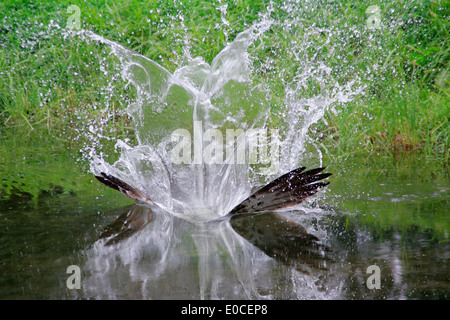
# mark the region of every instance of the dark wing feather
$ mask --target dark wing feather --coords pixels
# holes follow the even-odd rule
[[[243,201],[230,212],[231,215],[235,214],[254,213],[272,211],[297,205],[306,198],[318,192],[319,189],[329,184],[329,182],[317,182],[330,176],[331,173],[319,174],[326,168],[317,168],[304,172],[305,167],[300,167],[285,174],[266,185]]]
[[[123,194],[137,201],[149,203],[154,204],[149,197],[139,190],[133,187],[119,179],[111,175],[101,172],[101,176],[95,176],[97,180],[109,187],[119,191]]]

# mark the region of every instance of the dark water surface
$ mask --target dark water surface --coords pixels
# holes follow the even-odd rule
[[[449,299],[450,275],[448,265],[450,247],[448,236],[450,222],[448,209],[449,181],[426,174],[420,166],[405,164],[394,171],[387,165],[373,169],[373,163],[362,163],[358,166],[328,168],[334,174],[327,190],[295,211],[264,214],[206,223],[192,223],[165,213],[134,205],[118,193],[110,192],[92,181],[92,193],[45,192],[33,199],[27,194],[13,193],[0,201],[0,299],[6,299],[220,299],[445,299]],[[81,271],[81,289],[67,289],[67,268],[71,265],[79,266]],[[367,281],[374,271],[368,272],[373,264],[379,267],[380,289],[368,288]]]

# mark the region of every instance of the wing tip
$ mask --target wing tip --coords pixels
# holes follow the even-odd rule
[[[329,173],[319,173],[326,169],[326,167],[322,167],[303,172],[307,167],[299,167],[277,178],[263,187],[259,190],[251,195],[231,210],[229,214],[257,213],[260,212],[273,211],[296,205],[300,203],[306,198],[312,196],[322,188],[330,184],[330,181],[319,181],[327,178],[333,174]],[[264,198],[267,201],[259,201]],[[268,197],[272,198],[270,201]]]
[[[115,190],[119,191],[123,194],[137,201],[154,204],[154,203],[146,194],[139,190],[126,183],[120,179],[112,175],[108,174],[104,172],[100,172],[101,176],[97,175],[94,175],[96,179],[105,185]]]

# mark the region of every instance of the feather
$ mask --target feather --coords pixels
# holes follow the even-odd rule
[[[325,187],[330,182],[319,181],[329,177],[332,173],[319,174],[326,168],[317,168],[304,172],[305,167],[300,167],[289,172],[274,180],[251,195],[237,206],[229,213],[232,215],[237,214],[254,213],[272,211],[297,205],[302,202],[305,198],[310,196],[318,192],[320,188]]]
[[[137,201],[147,203],[154,204],[152,200],[146,195],[141,191],[133,187],[119,179],[111,175],[101,172],[101,176],[95,176],[97,180],[109,187],[119,191],[123,194]]]

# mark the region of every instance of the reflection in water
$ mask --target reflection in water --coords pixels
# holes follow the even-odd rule
[[[324,255],[331,250],[320,243],[319,238],[307,232],[306,229],[296,222],[287,219],[275,213],[266,213],[255,215],[245,215],[233,216],[230,220],[232,228],[242,237],[271,257],[284,263],[296,266],[298,270],[307,271],[308,268],[313,268],[327,270],[326,261],[330,260]],[[108,225],[100,236],[100,239],[106,239],[106,246],[118,243],[120,241],[128,238],[142,229],[151,222],[153,216],[153,212],[150,208],[140,205],[134,205],[116,219],[112,224]]]
[[[449,246],[433,239],[433,234],[406,228],[401,235],[398,231],[384,232],[381,240],[373,229],[362,227],[355,217],[349,220],[347,214],[321,209],[252,215],[245,215],[211,222],[193,223],[173,216],[161,210],[135,205],[123,209],[116,221],[108,226],[94,245],[84,253],[86,260],[83,268],[82,294],[75,297],[107,299],[335,299],[387,299],[422,298],[447,299],[449,291],[448,268]],[[367,267],[375,264],[381,268],[381,290],[368,289],[366,282],[368,278]]]
[[[147,224],[151,222],[153,214],[150,208],[142,206],[135,205],[130,208],[127,212],[120,215],[114,223],[108,225],[100,236],[100,239],[106,238],[108,240],[105,245],[110,245],[127,238],[134,234],[138,231],[144,228]]]
[[[325,254],[331,250],[320,243],[319,238],[307,232],[306,229],[296,222],[287,219],[275,213],[268,213],[264,214],[247,216],[236,216],[231,219],[232,228],[248,241],[263,251],[268,255],[284,263],[295,266],[297,270],[301,270],[306,272],[311,268],[326,270],[327,266],[326,263],[328,259]]]
[[[359,198],[354,200],[355,208],[345,212],[306,205],[299,210],[273,214],[263,214],[205,223],[192,223],[156,209],[151,212],[141,206],[121,207],[115,195],[95,201],[90,195],[83,197],[77,196],[41,197],[36,206],[26,201],[0,201],[0,299],[52,299],[77,298],[100,299],[112,298],[121,299],[196,299],[200,298],[263,299],[448,299],[450,291],[448,266],[450,245],[436,228],[427,228],[414,223],[395,225],[396,219],[385,228],[367,223],[367,218],[390,216],[401,215],[403,205],[410,218],[429,219],[431,226],[445,226],[448,204],[447,198],[434,196],[444,186],[436,184],[431,188],[419,182],[414,187],[413,202],[376,202]],[[296,223],[291,230],[298,230],[299,248],[304,230],[321,239],[309,248],[318,263],[309,264],[291,254],[271,256],[271,252],[287,252],[284,240],[277,233],[291,226],[285,219]],[[66,286],[68,265],[79,265],[82,273],[81,290],[68,290]],[[375,263],[381,270],[381,290],[367,289],[367,268]],[[363,181],[372,187],[370,197],[384,194],[386,186],[376,190],[370,177]],[[123,220],[114,226],[101,227],[121,216]],[[340,207],[349,206],[351,200],[347,195]],[[265,229],[265,222],[273,223],[273,229]],[[357,194],[357,190],[347,187],[346,192]],[[374,211],[364,205],[368,203],[376,206]],[[402,189],[393,195],[406,194]],[[120,230],[129,236],[119,236]],[[332,202],[328,193],[327,202]],[[354,182],[344,186],[355,186]]]
[[[148,208],[140,205],[134,205],[121,214],[115,222],[108,226],[100,238],[87,253],[88,261],[83,269],[87,274],[83,281],[83,287],[86,297],[111,298],[205,299],[236,298],[299,298],[326,298],[328,293],[317,288],[317,274],[313,275],[310,270],[324,272],[327,259],[324,254],[328,251],[315,236],[308,234],[302,226],[272,213],[249,216],[241,216],[226,220],[195,224],[172,216],[161,210]],[[301,293],[293,290],[292,285]],[[279,283],[286,283],[281,288]]]
[[[173,252],[189,252],[185,245],[192,241],[191,259],[197,259],[197,269],[193,268],[188,281],[194,281],[198,276],[198,281],[200,297],[223,298],[222,294],[244,298],[261,297],[254,273],[255,265],[253,258],[255,251],[252,245],[269,256],[309,275],[311,268],[325,269],[325,247],[321,245],[317,237],[308,233],[301,225],[273,213],[268,213],[267,208],[280,209],[298,204],[329,183],[323,180],[332,174],[320,174],[325,168],[319,168],[307,171],[302,167],[285,174],[263,187],[236,206],[227,216],[215,220],[199,221],[188,219],[191,223],[178,223],[168,218],[159,226],[157,218],[152,225],[152,218],[159,215],[152,210],[163,211],[144,193],[112,175],[103,173],[95,177],[102,183],[142,203],[131,208],[105,229],[100,238],[105,240],[105,246],[121,242],[144,228],[150,224],[152,230],[165,231],[164,226],[171,225],[164,235],[156,233],[159,239],[153,239],[145,245],[144,254],[152,257],[151,263],[159,261],[158,267],[164,273],[174,267],[186,269],[192,268],[192,264],[186,265],[177,256],[173,261],[171,257]],[[136,250],[141,251],[139,243],[131,242],[125,245],[121,260],[129,259],[128,253]],[[197,291],[191,289],[197,286],[190,282],[185,288],[189,291],[188,297],[195,296]],[[181,230],[183,239],[179,242],[173,239]],[[97,252],[101,257],[105,251],[101,246],[102,240]],[[136,259],[128,262],[127,266],[135,265]],[[230,278],[238,281],[230,287]],[[146,242],[153,235],[143,235]],[[140,253],[137,258],[139,264],[143,261]],[[267,276],[260,277],[266,282]],[[164,216],[170,212],[160,213]]]

